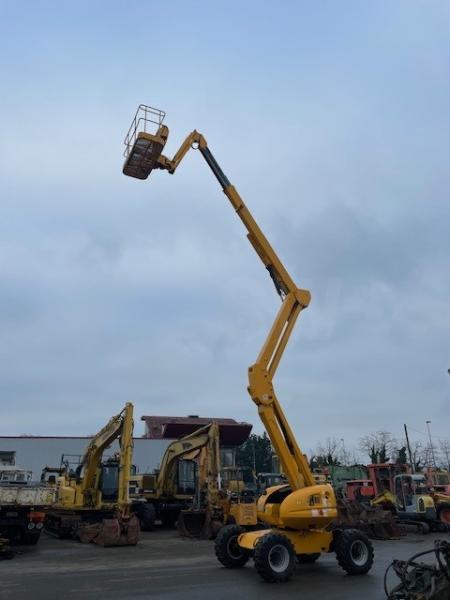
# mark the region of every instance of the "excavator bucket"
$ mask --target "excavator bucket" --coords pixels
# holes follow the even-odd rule
[[[203,539],[214,539],[222,525],[220,521],[211,518],[209,511],[205,509],[198,510],[184,510],[180,512],[177,522],[177,528],[180,535],[184,537]]]
[[[87,543],[91,542],[104,547],[119,546],[136,545],[139,540],[140,527],[138,518],[134,515],[128,519],[123,519],[116,517],[109,519],[104,519],[99,523],[81,525],[78,530],[78,536],[81,542]]]

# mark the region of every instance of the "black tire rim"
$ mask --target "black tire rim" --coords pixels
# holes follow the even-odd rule
[[[232,559],[237,560],[241,558],[242,556],[242,551],[239,545],[237,539],[239,538],[236,536],[231,536],[227,542],[227,553]]]

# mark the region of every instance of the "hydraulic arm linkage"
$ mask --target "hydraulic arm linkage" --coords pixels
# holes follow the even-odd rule
[[[143,179],[147,178],[152,169],[163,169],[173,174],[190,148],[199,150],[221,186],[223,191],[247,230],[247,237],[269,273],[282,300],[282,304],[272,327],[254,365],[249,368],[249,385],[248,389],[279,458],[284,472],[293,490],[307,486],[311,486],[315,483],[308,464],[297,443],[294,435],[276,397],[272,381],[298,316],[302,310],[308,306],[311,298],[310,292],[297,287],[253,217],[235,188],[230,182],[213,156],[203,135],[195,130],[188,135],[172,159],[161,154],[167,139],[169,131],[165,124],[160,126],[155,136],[142,132],[137,135],[133,146],[128,154],[123,170],[124,174]]]

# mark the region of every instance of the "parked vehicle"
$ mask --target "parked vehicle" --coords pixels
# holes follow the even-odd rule
[[[4,536],[13,543],[34,545],[38,543],[45,518],[45,509],[52,505],[56,496],[54,488],[39,482],[32,482],[32,472],[11,465],[1,465],[0,470],[0,537]]]

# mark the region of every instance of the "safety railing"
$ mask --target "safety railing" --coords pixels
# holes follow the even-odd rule
[[[166,114],[165,112],[155,108],[141,104],[140,104],[135,114],[129,129],[125,137],[124,142],[125,147],[124,156],[128,157],[139,132],[152,133],[156,133],[157,130],[162,124]]]

